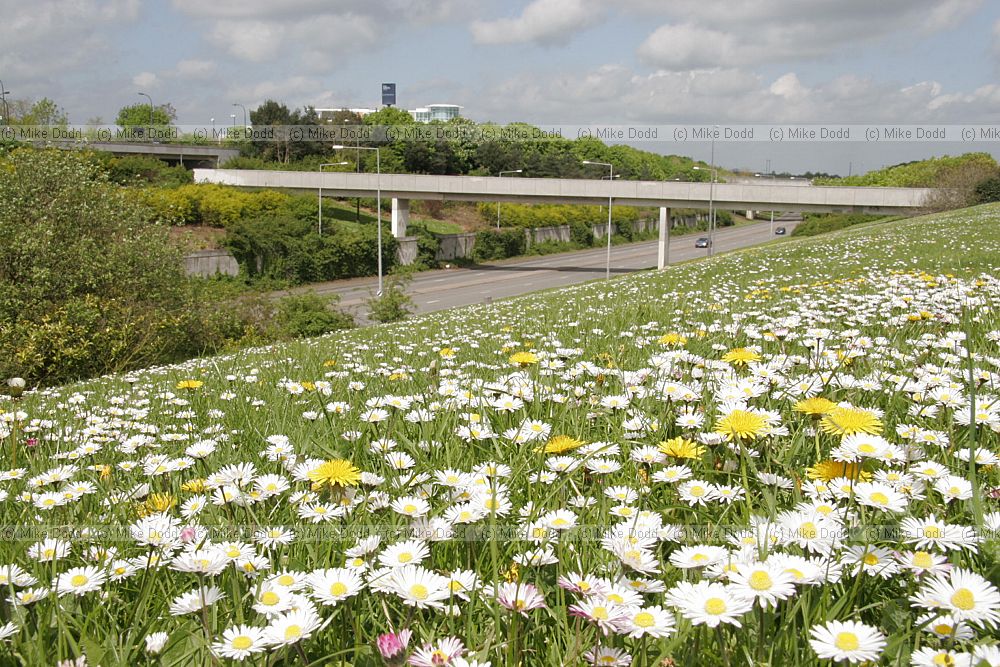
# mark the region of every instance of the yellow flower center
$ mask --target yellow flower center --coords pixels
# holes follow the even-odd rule
[[[950,601],[952,605],[963,611],[969,611],[975,608],[975,598],[973,592],[966,588],[960,588],[951,596]]]
[[[880,492],[876,492],[870,495],[870,500],[879,505],[885,505],[889,503],[889,498],[884,494]]]
[[[232,648],[239,650],[245,650],[251,647],[253,642],[248,636],[242,635],[233,639],[231,643]]]
[[[872,566],[876,565],[880,562],[878,557],[872,553],[867,553],[863,558],[863,562],[867,565]]]
[[[334,596],[341,596],[347,593],[348,589],[344,583],[340,582],[336,582],[331,585],[330,590],[330,594]]]
[[[799,532],[802,537],[806,539],[815,539],[818,533],[818,529],[813,522],[804,522],[800,527]]]
[[[621,604],[625,601],[620,595],[613,593],[607,596],[608,600],[617,604]]]
[[[417,510],[416,506],[412,504],[408,504],[403,507],[404,513],[408,514],[415,513]]]
[[[748,582],[751,588],[758,591],[762,591],[770,589],[773,584],[772,578],[770,576],[767,572],[758,570],[753,573],[749,579]]]
[[[655,623],[655,619],[653,615],[647,612],[642,612],[633,617],[633,624],[638,627],[645,628],[652,627]]]
[[[854,651],[858,649],[860,644],[859,640],[856,634],[852,632],[842,632],[837,635],[835,642],[835,646],[842,651]]]
[[[272,591],[266,591],[261,595],[260,600],[261,604],[268,606],[272,606],[277,604],[280,600],[280,596],[276,593]]]
[[[287,642],[298,638],[302,636],[302,628],[298,625],[292,625],[285,629],[284,638]]]
[[[716,597],[708,599],[705,603],[704,607],[704,611],[712,615],[719,615],[725,613],[727,609],[727,605],[723,599]]]
[[[77,574],[71,578],[71,585],[75,587],[79,587],[84,585],[88,583],[89,578],[81,574]]]
[[[601,620],[606,620],[609,616],[609,615],[605,607],[595,607],[592,612],[593,618]]]
[[[295,580],[293,576],[286,574],[284,574],[278,577],[277,582],[279,585],[286,586],[290,586],[294,584]]]
[[[930,568],[933,564],[932,555],[924,551],[919,551],[914,553],[912,561],[915,566],[922,568]]]
[[[426,587],[420,584],[416,584],[410,587],[409,593],[412,597],[418,600],[424,600],[428,598],[429,593]]]
[[[936,526],[928,526],[924,528],[923,533],[924,537],[931,539],[939,539],[943,536],[943,532],[940,527]]]
[[[398,557],[398,562],[403,563],[410,562],[413,558],[412,554],[408,553],[401,553]]]

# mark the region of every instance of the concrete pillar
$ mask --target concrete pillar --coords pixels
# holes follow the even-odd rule
[[[755,214],[754,210],[748,210],[746,213],[746,218],[749,220],[753,220],[755,215]]]
[[[401,238],[405,237],[409,220],[409,200],[393,198],[392,203],[391,228],[392,233],[395,238]]]
[[[669,242],[670,228],[671,212],[670,208],[664,207],[660,207],[659,228],[658,263],[658,269],[663,270],[669,263]]]

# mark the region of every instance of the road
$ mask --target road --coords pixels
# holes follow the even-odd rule
[[[545,289],[570,285],[603,278],[606,270],[606,248],[512,260],[466,268],[451,268],[417,273],[406,291],[413,300],[416,313],[424,313],[505,298]],[[364,303],[376,289],[377,280],[373,277],[322,283],[296,288],[293,292],[312,291],[321,295],[338,294],[341,298],[339,306],[354,313],[361,322],[366,322]],[[655,268],[657,261],[657,240],[612,247],[611,274],[615,276]],[[716,230],[714,252],[719,253],[763,243],[772,238],[768,221],[753,224]],[[672,237],[669,260],[671,264],[707,256],[707,249],[696,249],[694,244],[700,233]],[[775,219],[775,227],[784,226],[790,234],[799,220],[795,219]]]

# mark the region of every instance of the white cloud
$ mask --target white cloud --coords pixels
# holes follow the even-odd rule
[[[666,69],[684,69],[702,67],[728,67],[822,57],[842,52],[853,45],[871,43],[905,31],[925,35],[956,26],[981,6],[983,0],[881,0],[875,4],[867,0],[718,0],[709,3],[702,0],[680,0],[656,6],[647,0],[624,0],[625,4],[641,11],[676,17],[682,21],[666,23],[653,32],[639,47],[638,54],[646,64]]]
[[[478,20],[471,23],[470,27],[474,40],[481,44],[506,44],[528,42],[533,42],[544,45],[566,44],[576,33],[595,24],[604,14],[600,6],[590,0],[533,0],[518,17],[492,20]]]
[[[216,62],[205,60],[190,59],[179,61],[174,68],[174,75],[180,78],[189,79],[205,79],[210,78],[215,74],[217,67]]]
[[[139,88],[154,88],[158,82],[158,76],[154,73],[145,71],[135,75],[132,79],[132,83]]]

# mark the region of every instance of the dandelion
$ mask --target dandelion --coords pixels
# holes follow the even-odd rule
[[[722,356],[722,361],[737,367],[745,366],[753,362],[757,362],[761,360],[760,354],[753,350],[741,347],[732,349]]]
[[[883,425],[881,420],[870,411],[851,407],[842,407],[838,406],[824,415],[820,423],[820,427],[822,431],[829,434],[846,436],[861,433],[876,435],[881,432]]]
[[[768,427],[767,420],[758,413],[741,409],[734,409],[719,419],[715,424],[714,432],[724,436],[728,440],[751,440],[761,435]]]
[[[669,457],[680,459],[698,459],[705,453],[705,447],[697,444],[692,441],[679,436],[669,440],[660,442],[658,448],[660,452]]]
[[[327,486],[332,487],[352,487],[357,485],[361,478],[361,472],[349,461],[341,459],[333,459],[325,462],[308,472],[307,477],[313,484],[314,490]]]
[[[560,454],[569,451],[575,450],[586,443],[567,435],[558,435],[551,438],[541,450],[549,454]]]

